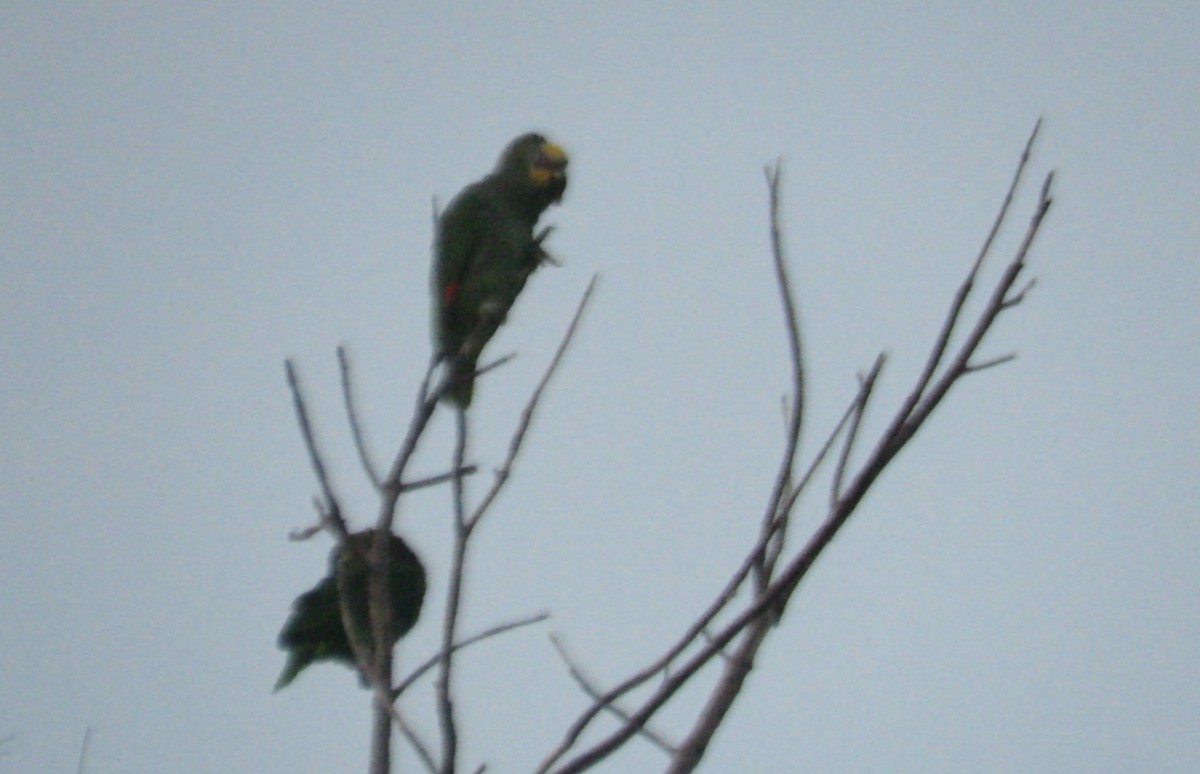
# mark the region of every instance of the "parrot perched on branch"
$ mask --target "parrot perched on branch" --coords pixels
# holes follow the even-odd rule
[[[465,409],[471,402],[478,357],[503,321],[532,272],[549,257],[541,246],[549,228],[535,236],[534,229],[543,210],[560,200],[567,185],[567,157],[562,148],[536,133],[527,133],[508,144],[492,173],[465,188],[448,206],[438,222],[433,276],[434,306],[434,346],[437,357],[447,363],[446,397]]]
[[[289,653],[287,662],[274,688],[275,692],[289,685],[301,671],[317,661],[335,660],[357,669],[357,663],[343,624],[338,591],[339,578],[345,584],[349,598],[349,616],[357,632],[357,638],[368,646],[368,653],[374,658],[374,637],[369,616],[368,581],[367,565],[363,559],[370,551],[374,530],[366,530],[349,536],[355,548],[340,547],[331,552],[329,573],[312,589],[299,596],[293,603],[293,609],[279,636],[279,646]],[[391,640],[393,645],[413,627],[418,619],[426,589],[426,576],[421,562],[404,540],[393,534],[390,539],[388,573],[393,632]]]

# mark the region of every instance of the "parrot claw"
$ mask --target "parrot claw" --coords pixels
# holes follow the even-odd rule
[[[556,227],[553,225],[547,225],[538,232],[535,236],[533,242],[536,247],[540,248],[543,241],[549,237],[552,234]]]
[[[533,241],[533,247],[535,260],[534,267],[547,264],[557,267],[561,267],[562,263],[548,252],[542,247],[543,242],[552,234],[555,229],[555,225],[547,225],[536,234]]]

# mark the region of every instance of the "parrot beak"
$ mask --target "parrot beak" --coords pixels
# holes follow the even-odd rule
[[[555,166],[559,168],[565,168],[568,160],[564,150],[556,144],[547,142],[541,145],[538,162],[546,166]]]
[[[566,177],[565,171],[568,163],[568,159],[565,152],[560,146],[548,142],[541,145],[532,167],[531,176],[535,183],[540,186],[557,189],[561,196],[561,190],[565,189]]]

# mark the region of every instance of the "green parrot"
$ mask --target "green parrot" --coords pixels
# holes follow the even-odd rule
[[[540,245],[548,230],[535,237],[534,229],[543,210],[561,199],[567,184],[565,151],[539,134],[527,133],[508,144],[492,173],[465,188],[448,206],[438,222],[433,277],[434,307],[434,345],[437,358],[448,363],[446,397],[465,409],[471,402],[478,357],[503,321],[532,272],[548,257]]]
[[[357,664],[342,621],[337,586],[339,573],[348,587],[350,602],[350,617],[362,641],[373,647],[368,608],[367,566],[356,550],[335,548],[331,554],[329,574],[312,589],[299,596],[294,602],[292,611],[279,636],[279,646],[288,653],[287,662],[274,688],[276,692],[291,683],[301,671],[317,661],[335,660],[357,669]],[[393,645],[414,626],[418,618],[426,590],[426,576],[421,562],[404,540],[393,534],[390,541],[389,582],[392,609]],[[367,530],[350,535],[350,539],[364,557],[370,549],[374,531]]]

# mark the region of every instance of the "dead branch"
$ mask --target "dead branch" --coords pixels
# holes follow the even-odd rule
[[[554,355],[521,414],[521,418],[511,438],[508,453],[500,468],[496,472],[492,486],[484,496],[467,522],[468,529],[473,530],[488,510],[511,475],[511,471],[522,445],[541,397],[560,363],[574,336],[598,280],[598,275],[593,275],[588,284],[564,335]]]
[[[340,541],[346,541],[348,534],[345,521],[342,516],[338,498],[334,495],[323,459],[317,447],[295,365],[291,359],[286,359],[285,364],[288,384],[293,397],[293,402],[298,422],[314,473],[321,488],[323,500],[319,509],[326,525],[333,531]]]
[[[513,630],[545,621],[550,617],[550,613],[541,613],[510,622],[499,624],[455,643],[451,648],[456,652],[477,643],[490,638]],[[440,663],[441,657],[441,650],[436,655],[430,657],[414,670],[392,690],[392,700],[397,699],[414,683]]]
[[[350,374],[350,368],[348,355],[345,345],[339,345],[337,349],[344,405],[356,450],[366,475],[376,490],[380,489],[380,479],[367,451],[363,434],[354,402]]]
[[[1026,167],[1040,120],[1027,141],[1011,185],[986,241],[959,288],[921,372],[890,423],[856,473],[848,475],[862,419],[884,361],[882,354],[866,377],[861,378],[858,395],[797,487],[791,486],[791,472],[801,425],[803,378],[798,326],[778,234],[778,166],[767,175],[771,199],[772,246],[793,359],[793,412],[787,441],[757,542],[714,601],[666,654],[610,691],[595,695],[593,703],[571,724],[559,745],[544,759],[538,771],[565,774],[587,770],[631,739],[696,673],[716,657],[726,653],[723,670],[687,738],[674,753],[669,772],[679,774],[692,771],[701,760],[712,737],[743,688],[758,650],[771,630],[772,613],[781,614],[804,576],[854,511],[882,471],[906,445],[961,377],[1012,360],[1011,355],[982,361],[973,360],[985,336],[1002,312],[1021,303],[1032,282],[1014,293],[1013,289],[1052,200],[1049,195],[1052,173],[1047,176],[1025,237],[993,287],[991,294],[962,343],[946,362],[952,339],[984,261],[1006,217]],[[773,534],[786,528],[792,510],[813,473],[841,434],[842,442],[826,517],[802,548],[775,574],[775,561],[768,562]],[[665,678],[637,709],[627,713],[621,727],[558,766],[596,715],[633,687],[661,671]],[[756,571],[756,592],[748,604],[685,659],[675,662],[728,604],[751,570]],[[736,641],[732,654],[724,649]]]
[[[457,727],[454,711],[452,692],[453,658],[455,652],[453,646],[460,607],[466,554],[470,534],[465,515],[463,477],[457,472],[462,469],[468,438],[467,410],[460,406],[456,413],[457,431],[453,465],[455,472],[453,479],[454,544],[444,617],[437,686],[437,712],[442,741],[442,774],[451,774],[455,771],[457,751]]]
[[[593,681],[584,674],[582,669],[568,654],[564,645],[558,637],[552,634],[550,639],[558,654],[566,666],[570,675],[585,693],[594,701],[600,701],[603,694],[595,685]],[[651,743],[669,755],[674,755],[676,746],[667,741],[662,735],[648,728],[640,728],[639,733]],[[603,707],[623,722],[628,722],[630,714],[614,703],[609,703]]]
[[[468,442],[467,411],[460,409],[457,413],[457,432],[452,477],[454,500],[454,542],[443,627],[437,686],[437,712],[442,739],[442,774],[451,774],[455,771],[457,751],[457,725],[454,712],[453,687],[453,660],[468,548],[471,536],[508,480],[542,396],[572,340],[596,285],[598,276],[593,275],[565,332],[555,353],[530,397],[510,441],[508,453],[500,468],[496,472],[492,485],[469,516],[466,509],[462,474]]]

